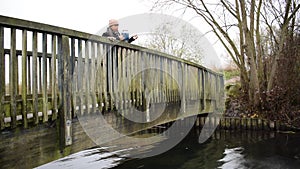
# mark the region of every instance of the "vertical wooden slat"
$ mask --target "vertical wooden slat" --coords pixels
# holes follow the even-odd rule
[[[150,69],[152,65],[151,61],[152,55],[148,53],[147,58],[146,56],[147,61],[146,64],[147,62],[146,70],[147,76],[145,80],[146,80],[146,84],[147,92],[145,94],[146,104],[146,108],[148,108],[148,107],[151,103],[151,93],[150,93],[152,89],[152,79],[153,81],[152,76],[151,69]],[[150,113],[147,120],[151,121],[150,120]]]
[[[157,75],[157,102],[160,103],[161,103],[161,94],[162,88],[161,77],[162,71],[163,71],[161,67],[161,63],[160,60],[161,60],[159,56],[156,56],[157,59],[156,60],[157,70],[158,68]]]
[[[108,93],[107,95],[108,87],[107,89],[108,84],[107,71],[107,54],[108,56],[107,49],[107,45],[104,45],[103,43],[103,51],[102,55],[103,61],[102,60],[103,64],[102,69],[103,74],[102,72],[103,81],[102,79],[103,85],[102,83],[103,90],[102,88],[104,98],[103,101],[104,106],[104,110],[108,110],[108,105],[107,107],[108,100],[107,102],[108,96],[107,98]]]
[[[90,50],[89,52],[90,48],[90,43],[89,41],[85,41],[85,68],[84,81],[85,85],[84,83],[85,89],[85,105],[87,114],[91,113],[90,112],[90,78],[88,77],[89,75],[90,59],[90,54],[89,56]]]
[[[33,33],[32,50],[33,54],[32,59],[32,99],[33,111],[34,123],[37,124],[38,122],[38,98],[37,93],[38,95],[37,80],[37,33],[35,30]]]
[[[43,102],[43,122],[47,122],[48,120],[48,102],[47,85],[48,85],[47,82],[47,34],[45,33],[43,33],[42,42],[42,56],[43,62],[42,77],[39,78],[43,78],[42,86]]]
[[[56,47],[57,37],[58,36],[54,35],[52,37],[52,57],[51,61],[52,61],[51,71],[51,75],[52,83],[51,82],[52,89],[51,93],[52,97],[52,110],[53,114],[52,116],[52,120],[55,120],[57,117],[58,108],[57,107],[57,75],[56,71],[57,65],[56,66],[57,60],[57,49]]]
[[[30,69],[32,65],[31,64],[31,60],[29,60],[33,57],[27,57],[27,69],[28,67],[27,72],[27,91],[28,89],[27,93],[30,94],[32,94],[32,90],[31,75],[31,69]]]
[[[95,47],[96,44],[93,42],[91,42],[91,58],[90,75],[90,88],[91,94],[90,94],[91,99],[91,103],[90,103],[92,106],[92,113],[96,113],[96,94],[95,85],[96,87],[95,82],[96,82],[95,77],[96,68],[95,63],[96,65]]]
[[[42,57],[38,56],[38,94],[43,94],[42,89],[42,80],[43,82],[42,77]]]
[[[112,52],[113,58],[112,62],[113,60],[112,67],[113,78],[112,81],[113,79],[112,83],[113,81],[112,86],[112,104],[113,102],[112,106],[112,109],[114,109],[116,105],[117,101],[116,95],[117,97],[116,88],[117,80],[118,76],[117,65],[117,47],[115,46],[111,49],[113,50]]]
[[[113,91],[112,84],[113,81],[112,76],[112,72],[113,74],[112,69],[112,46],[108,45],[107,48],[107,75],[108,91],[109,98],[108,102],[109,100],[109,106],[111,109],[113,105],[111,104],[113,104],[112,101],[112,89]]]
[[[3,129],[5,127],[4,124],[4,106],[3,104],[5,92],[5,62],[4,45],[4,29],[1,25],[0,27],[0,129]]]
[[[71,50],[69,59],[70,61],[70,69],[69,74],[71,85],[71,87],[70,85],[72,91],[73,91],[71,96],[70,96],[72,100],[73,104],[72,104],[73,106],[72,117],[74,117],[74,115],[77,105],[77,96],[75,90],[76,92],[76,82],[78,81],[75,81],[74,76],[75,76],[74,72],[75,68],[75,39],[73,38],[71,38]]]
[[[11,35],[10,54],[10,70],[9,68],[10,74],[10,86],[11,104],[10,102],[11,108],[10,112],[11,114],[11,119],[12,119],[11,123],[11,127],[14,128],[16,127],[16,123],[17,107],[16,96],[17,98],[18,84],[17,75],[18,71],[15,70],[18,70],[18,62],[16,54],[16,30],[15,28],[11,28]]]
[[[126,108],[130,108],[130,82],[131,78],[130,73],[130,50],[128,49],[126,49],[125,55],[126,59],[125,57],[126,61],[125,68],[126,75],[125,75],[126,77],[124,87],[126,89],[125,94],[126,92],[125,97],[125,102]],[[140,64],[139,65],[140,67]]]
[[[182,72],[182,77],[181,75],[182,79],[180,80],[182,80],[181,85],[182,83],[182,89],[181,87],[182,93],[182,99],[181,103],[182,105],[181,107],[183,112],[185,112],[186,108],[186,64],[182,63],[181,65],[182,69],[181,68]]]
[[[83,75],[84,68],[82,56],[82,41],[80,38],[78,41],[78,66],[77,83],[78,89],[77,91],[79,95],[79,112],[81,113],[77,115],[83,115],[83,107],[84,105],[83,98],[84,100],[83,95],[83,81],[84,73]]]
[[[126,57],[127,51],[124,47],[122,50],[122,61],[123,59],[122,66],[122,87],[121,85],[122,90],[123,100],[122,99],[123,103],[123,109],[125,110],[127,107],[126,101],[127,99],[127,91],[125,90],[127,86],[126,87],[127,83],[126,72],[127,62]],[[126,111],[121,111],[124,112]]]
[[[135,64],[134,68],[135,68],[134,70],[138,76],[139,74],[141,73],[137,71],[141,71],[138,66],[139,65],[139,61],[141,52],[137,51],[134,53],[134,66]],[[140,83],[136,82],[137,83],[137,87],[135,89],[135,101],[134,105],[139,106],[140,91],[139,90],[140,86],[139,88],[139,84]]]
[[[164,78],[165,90],[164,94],[165,93],[164,101],[167,102],[169,102],[168,97],[169,88],[168,83],[169,83],[168,74],[166,72],[168,72],[168,59],[166,58],[164,58],[163,64],[165,72],[164,71]]]
[[[137,107],[141,106],[142,102],[142,83],[143,83],[141,79],[140,80],[141,76],[141,73],[143,72],[139,72],[138,77],[135,78],[137,78],[135,86],[136,90],[136,98],[135,98],[136,100],[134,105]],[[135,60],[136,66],[135,64],[136,70],[137,71],[141,71],[142,69],[142,56],[143,52],[138,52],[136,57]],[[131,67],[130,63],[126,65],[126,69],[129,70],[130,65]],[[130,81],[129,81],[126,83],[130,84]],[[128,96],[129,92],[128,94],[127,92],[127,98]],[[129,56],[127,55],[127,57],[131,57]]]
[[[175,61],[174,60],[170,60],[170,64],[171,78],[171,85],[170,83],[171,87],[171,93],[170,91],[171,97],[171,102],[174,102],[175,101],[174,97],[175,85],[175,76],[174,69]]]
[[[104,80],[103,77],[103,73],[102,68],[103,70],[103,64],[102,45],[99,43],[97,43],[97,75],[96,73],[97,80],[97,84],[98,100],[98,106],[99,106],[98,108],[100,112],[102,112],[102,108],[103,98],[102,94],[103,92],[103,85],[102,81]]]
[[[23,30],[22,39],[22,108],[23,124],[24,128],[26,128],[28,127],[27,120],[27,31],[25,30]]]
[[[118,68],[117,66],[118,75],[116,88],[118,89],[117,92],[117,101],[118,99],[117,110],[121,109],[120,110],[124,109],[123,108],[122,101],[123,101],[122,92],[122,84],[123,86],[122,81],[123,77],[122,70],[122,58],[121,60],[122,52],[122,48],[120,48],[122,47],[118,48],[117,55],[117,62]]]

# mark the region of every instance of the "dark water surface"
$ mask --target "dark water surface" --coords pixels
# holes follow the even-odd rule
[[[198,142],[199,130],[193,129],[188,136],[172,149],[162,154],[156,156],[140,159],[132,159],[127,157],[135,147],[109,152],[108,147],[96,148],[83,151],[44,165],[39,168],[93,168],[97,169],[102,168],[125,169],[209,169],[213,168],[236,169],[264,169],[268,168],[273,169],[300,169],[300,133],[287,133],[273,132],[251,131],[216,131],[212,137],[204,143],[200,144]]]

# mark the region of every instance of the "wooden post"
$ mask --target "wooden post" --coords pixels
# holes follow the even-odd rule
[[[113,101],[112,97],[113,89],[112,85],[113,83],[113,76],[112,61],[113,51],[112,53],[113,47],[113,46],[108,45],[107,48],[107,78],[108,82],[107,80],[108,88],[108,104],[107,108],[110,108],[111,111],[113,106]]]
[[[185,77],[186,73],[185,75],[186,71],[186,65],[182,63],[181,68],[182,66],[182,76],[180,77],[182,77],[181,81],[182,79],[181,86],[182,84],[181,89],[182,94],[181,97],[182,97],[181,104],[182,111],[185,112],[186,110],[186,106],[185,108],[186,104],[186,75]]]
[[[0,27],[0,130],[4,128],[4,106],[3,104],[5,92],[5,63],[4,46],[4,29],[1,25]]]
[[[71,92],[70,73],[69,75],[70,67],[70,58],[69,37],[67,36],[62,35],[59,39],[58,44],[59,42],[59,58],[58,67],[59,73],[58,71],[59,83],[59,89],[60,103],[59,108],[60,130],[60,140],[61,148],[65,148],[64,147],[72,144],[72,125],[71,98]]]
[[[78,115],[83,115],[84,110],[83,109],[84,103],[83,99],[84,101],[83,91],[83,87],[84,83],[83,85],[84,69],[82,54],[83,55],[82,51],[83,53],[82,46],[82,40],[79,39],[78,42],[78,69],[77,80],[77,84],[78,88],[77,91],[79,94],[79,111]]]
[[[104,77],[105,77],[104,74],[103,65],[104,67],[104,57],[103,50],[104,52],[103,45],[104,44],[98,43],[97,44],[97,75],[96,73],[97,80],[98,102],[98,109],[101,114],[103,110],[104,98],[104,80],[105,82]]]
[[[11,104],[10,111],[10,115],[12,120],[11,123],[11,127],[14,128],[16,127],[17,104],[16,99],[18,92],[18,76],[17,78],[18,73],[19,72],[15,70],[18,70],[18,62],[16,54],[16,30],[15,28],[11,28],[11,36],[10,55],[10,61],[9,65],[10,69],[9,69],[10,74],[9,79],[10,77],[10,94],[11,98],[10,103]]]
[[[90,105],[92,105],[92,110],[91,108],[92,113],[96,113],[96,102],[97,104],[96,92],[95,87],[96,89],[96,76],[95,78],[96,70],[96,51],[95,53],[96,47],[96,43],[92,42],[91,43],[91,58],[90,75],[90,89],[91,93],[90,95],[91,101]]]
[[[35,31],[33,32],[32,53],[33,51],[32,58],[32,97],[33,113],[34,123],[37,124],[39,120],[38,119],[38,96],[37,89],[38,91],[37,84],[37,50],[37,32]]]
[[[25,30],[23,30],[22,39],[22,108],[23,124],[24,128],[26,128],[28,127],[27,120],[27,31]]]
[[[116,94],[117,96],[116,91],[116,87],[118,74],[117,67],[117,46],[113,46],[111,50],[112,50],[112,61],[111,59],[112,63],[111,67],[112,75],[112,82],[111,99],[111,110],[114,110],[116,107],[117,101]]]
[[[47,122],[48,120],[48,95],[47,88],[48,90],[47,75],[47,34],[45,33],[43,33],[42,48],[43,68],[43,73],[42,71],[43,77],[42,87],[43,101],[43,122]],[[40,79],[42,78],[41,76]]]
[[[51,90],[52,100],[52,120],[58,119],[57,118],[57,114],[58,110],[57,105],[57,81],[56,79],[58,78],[56,72],[57,74],[56,70],[57,64],[56,66],[57,60],[57,52],[56,45],[57,37],[56,35],[52,35],[52,53],[51,62],[52,60],[51,67],[51,86],[52,92]]]
[[[87,76],[89,76],[90,58],[89,60],[90,54],[90,45],[88,45],[92,42],[86,40],[85,43],[85,51],[84,68],[84,75],[83,80],[84,78],[84,85],[83,83],[85,95],[85,107],[86,111],[85,111],[88,115],[90,112],[90,78]]]
[[[74,76],[78,74],[75,74],[75,39],[73,38],[71,38],[71,46],[70,59],[69,57],[70,63],[70,70],[69,72],[70,82],[72,82],[71,86],[70,84],[70,92],[74,94],[71,95],[71,99],[73,103],[72,105],[74,109],[74,111],[72,111],[72,115],[70,116],[74,117],[75,115],[75,113],[77,105],[77,97],[76,88],[77,84],[76,83],[77,81]]]

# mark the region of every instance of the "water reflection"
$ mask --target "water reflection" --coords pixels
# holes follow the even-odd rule
[[[108,152],[106,148],[95,148],[93,149],[85,150],[68,156],[60,159],[38,167],[40,169],[54,169],[52,168],[59,169],[64,169],[69,168],[76,169],[89,168],[106,169],[111,168],[117,166],[120,162],[121,161],[125,159],[126,155],[126,153],[131,149],[126,149],[112,152]]]
[[[246,160],[244,159],[244,155],[242,154],[244,150],[245,149],[241,147],[238,147],[229,149],[226,148],[223,154],[226,155],[221,159],[217,161],[222,162],[225,164],[217,168],[226,169],[242,169],[247,167],[244,164]]]
[[[267,168],[278,169],[282,168],[291,169],[295,169],[300,167],[300,134],[285,134],[273,132],[253,131],[216,131],[209,140],[202,144],[198,143],[199,130],[193,130],[185,139],[172,149],[164,153],[157,156],[140,159],[129,159],[128,153],[139,150],[140,151],[141,147],[125,149],[118,151],[108,152],[108,148],[99,148],[83,151],[39,167],[42,168],[92,168],[135,169],[151,169],[155,168],[160,169],[208,169],[212,168],[229,169],[263,169]],[[163,144],[163,141],[157,144]]]

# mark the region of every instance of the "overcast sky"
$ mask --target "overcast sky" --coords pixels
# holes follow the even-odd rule
[[[50,1],[42,0],[0,0],[0,15],[9,16],[48,24],[77,30],[90,33],[96,33],[101,27],[106,26],[109,19],[112,18],[121,18],[136,14],[145,13],[149,12],[151,5],[146,5],[148,1],[140,0],[104,0],[106,1],[98,0],[48,0]]]

